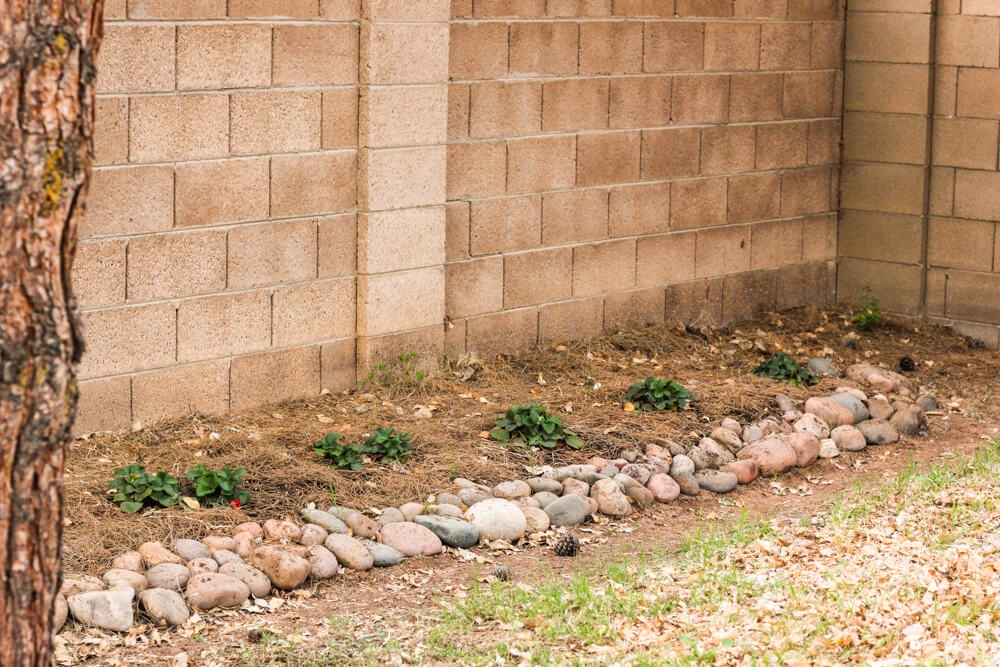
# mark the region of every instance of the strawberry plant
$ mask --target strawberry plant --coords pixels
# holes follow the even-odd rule
[[[561,420],[557,416],[549,414],[543,406],[536,404],[526,405],[518,405],[508,410],[504,417],[496,420],[496,427],[490,433],[492,437],[501,442],[521,442],[529,446],[536,446],[548,449],[554,449],[561,442],[574,449],[579,449],[584,442],[572,431],[565,428]]]
[[[109,484],[110,490],[115,492],[112,497],[113,502],[117,503],[124,512],[133,513],[148,505],[158,505],[164,507],[174,506],[180,496],[177,479],[165,471],[159,471],[152,475],[148,474],[143,466],[133,464],[114,471],[112,480]]]
[[[341,441],[342,435],[335,433],[329,433],[313,445],[314,451],[328,461],[336,468],[356,471],[363,468],[364,450],[362,446]]]
[[[646,380],[633,384],[627,391],[623,398],[623,402],[632,404],[636,409],[644,411],[659,410],[670,410],[674,411],[685,408],[695,397],[681,385],[673,380],[663,380],[647,376]]]
[[[818,384],[819,380],[809,369],[783,353],[778,352],[754,368],[753,373],[759,376],[788,381],[791,386],[810,385]]]
[[[187,472],[186,477],[193,482],[195,495],[202,504],[207,506],[226,504],[237,506],[244,504],[248,501],[248,493],[239,486],[246,472],[244,468],[232,470],[228,467],[221,470],[215,470],[200,464]]]
[[[375,456],[381,457],[382,461],[398,460],[408,455],[412,449],[412,435],[407,433],[396,433],[392,428],[380,428],[364,442],[365,450]]]

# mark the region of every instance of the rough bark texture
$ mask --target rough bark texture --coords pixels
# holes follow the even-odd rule
[[[91,166],[96,51],[100,43],[102,0],[0,0],[0,665],[48,665],[52,663],[51,630],[54,603],[60,583],[63,465],[76,405],[75,367],[83,348],[70,283],[70,272]]]

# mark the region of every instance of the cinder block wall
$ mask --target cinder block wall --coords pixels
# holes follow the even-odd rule
[[[834,0],[110,0],[98,81],[97,164],[74,280],[84,311],[88,349],[82,365],[80,431],[115,429],[195,410],[220,412],[349,386],[375,364],[417,351],[424,363],[469,349],[485,354],[647,321],[724,322],[775,308],[824,303],[833,298],[841,117],[843,12]]]
[[[996,234],[1000,215],[1000,149],[1000,3],[993,0],[939,0],[935,7],[930,0],[849,0],[847,21],[842,214],[839,233],[839,299],[854,300],[866,286],[892,311],[941,321],[996,348],[1000,341],[1000,235]]]

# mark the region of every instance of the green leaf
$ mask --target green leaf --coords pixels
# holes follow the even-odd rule
[[[580,437],[574,434],[575,435],[570,435],[565,438],[565,443],[570,447],[574,449],[579,449],[583,446],[583,442]]]
[[[134,513],[143,507],[143,503],[139,502],[126,501],[121,503],[121,508],[124,512],[129,513]]]

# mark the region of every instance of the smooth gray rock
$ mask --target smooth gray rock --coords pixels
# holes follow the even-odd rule
[[[146,575],[150,588],[156,588],[167,589],[173,591],[183,591],[189,581],[191,574],[188,566],[178,564],[165,563],[152,567],[147,571]]]
[[[342,519],[331,513],[312,508],[304,508],[299,512],[307,522],[318,525],[330,533],[340,534],[344,534],[348,533],[349,529]]]
[[[926,411],[939,410],[939,405],[935,396],[931,395],[921,395],[915,402],[922,410]]]
[[[219,574],[235,579],[243,583],[254,597],[258,598],[262,598],[270,593],[272,586],[270,579],[261,571],[256,568],[244,563],[228,563],[220,567]]]
[[[816,374],[831,377],[840,377],[840,372],[833,363],[833,362],[825,358],[813,358],[806,363],[809,370]]]
[[[186,561],[190,561],[199,558],[211,558],[211,552],[205,545],[198,541],[189,539],[177,539],[172,546],[173,550]]]
[[[694,476],[700,488],[706,489],[715,493],[724,494],[732,491],[738,486],[738,479],[735,474],[718,470],[704,470],[696,472]]]
[[[585,521],[590,514],[590,505],[584,497],[576,494],[570,494],[560,497],[543,507],[543,511],[548,515],[551,526],[573,526]]]
[[[459,490],[458,495],[464,505],[470,507],[476,504],[492,497],[492,493],[475,487],[467,487]]]
[[[609,476],[600,472],[582,472],[573,477],[590,485],[592,485],[603,479],[608,479]],[[616,475],[617,473],[617,467],[616,469]]]
[[[446,545],[459,548],[468,548],[476,544],[479,540],[479,532],[475,525],[467,521],[447,516],[417,516],[414,522],[432,531]]]
[[[377,520],[379,524],[384,526],[386,523],[402,522],[406,520],[403,514],[395,507],[384,508]]]
[[[524,535],[526,528],[526,518],[518,506],[507,500],[495,498],[491,498],[481,502],[470,508],[465,512],[464,518],[475,525],[481,538],[489,540],[503,539],[510,541],[516,541]]]
[[[177,591],[160,588],[150,588],[139,594],[139,599],[144,609],[155,625],[177,626],[187,621],[190,616],[190,612],[184,599]]]
[[[887,422],[879,420],[867,420],[856,425],[857,429],[863,434],[867,443],[871,445],[889,444],[898,441],[899,435],[895,427],[891,424]]]
[[[128,630],[132,626],[134,619],[132,602],[135,595],[134,589],[126,587],[122,587],[111,590],[79,593],[66,598],[70,613],[83,624],[108,630],[123,632]]]
[[[355,509],[334,505],[327,508],[326,512],[346,523],[347,517],[358,512]]]
[[[692,475],[695,471],[695,463],[687,456],[682,454],[674,457],[672,461],[669,473],[672,476],[687,474]]]
[[[459,496],[455,494],[446,492],[443,492],[436,495],[435,500],[436,504],[445,504],[457,506],[463,504]]]
[[[546,492],[558,495],[562,492],[562,484],[558,481],[554,479],[541,477],[534,477],[526,480],[533,493]]]
[[[538,503],[540,508],[544,509],[549,504],[560,498],[557,494],[545,491],[539,491],[531,497]]]
[[[237,554],[228,550],[221,549],[214,552],[212,556],[215,561],[221,566],[230,563],[242,563],[245,561]]]
[[[854,423],[856,424],[871,418],[868,407],[859,398],[847,393],[838,393],[827,397],[828,400],[848,409],[854,417]]]
[[[373,567],[391,567],[401,564],[404,559],[404,555],[392,547],[379,543],[368,540],[362,540],[361,544],[368,550],[372,557],[373,561]]]

